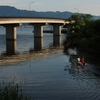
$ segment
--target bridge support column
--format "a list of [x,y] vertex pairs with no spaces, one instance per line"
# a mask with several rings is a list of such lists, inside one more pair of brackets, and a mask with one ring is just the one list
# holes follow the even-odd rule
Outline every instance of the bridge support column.
[[6,26],[6,54],[8,55],[12,55],[16,54],[16,26],[18,25],[12,24],[7,24],[9,25],[4,25],[5,28]]
[[61,44],[61,26],[63,25],[59,24],[52,24],[53,26],[53,46],[60,46]]
[[38,23],[34,24],[30,24],[34,26],[34,50],[38,51],[43,49],[43,26],[46,25],[41,23]]

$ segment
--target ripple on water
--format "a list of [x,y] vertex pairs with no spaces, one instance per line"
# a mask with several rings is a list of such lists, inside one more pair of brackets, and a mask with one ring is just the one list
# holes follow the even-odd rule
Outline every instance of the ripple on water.
[[[85,67],[84,71],[80,68],[82,67],[73,66],[70,61],[69,63],[68,60],[69,58],[61,53],[57,53],[59,54],[54,54],[47,57],[42,58],[35,60],[36,61],[31,60],[31,65],[29,60],[25,62],[24,62],[14,65],[1,68],[0,69],[0,81],[4,80],[6,83],[6,81],[8,82],[12,81],[12,76],[16,76],[15,81],[15,82],[20,84],[25,91],[25,93],[29,96],[30,96],[36,100],[67,100],[65,99],[72,100],[99,100],[100,98],[100,81],[99,76],[96,76],[92,70],[91,68],[90,70],[90,65]],[[4,76],[4,77],[1,76],[5,75]],[[67,63],[66,61],[67,58]],[[96,71],[95,72],[96,74]]]

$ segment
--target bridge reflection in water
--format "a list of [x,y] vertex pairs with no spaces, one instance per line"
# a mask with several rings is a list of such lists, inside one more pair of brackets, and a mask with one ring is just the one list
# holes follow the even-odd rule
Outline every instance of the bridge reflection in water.
[[16,54],[17,52],[16,51],[17,47],[17,43],[16,40],[6,40],[6,53],[9,54]]
[[34,38],[34,50],[39,51],[37,50],[42,50],[43,48],[43,38]]

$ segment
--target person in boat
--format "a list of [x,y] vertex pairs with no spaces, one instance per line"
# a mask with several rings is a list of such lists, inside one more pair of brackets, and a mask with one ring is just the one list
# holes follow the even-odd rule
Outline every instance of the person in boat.
[[84,57],[80,58],[78,56],[77,60],[78,62],[78,68],[81,68],[82,70],[83,72],[85,67],[85,62]]
[[85,65],[85,61],[83,56],[81,59],[82,60],[80,60],[83,65]]
[[85,65],[85,62],[84,57],[80,58],[79,56],[77,59],[77,63],[81,65]]
[[81,58],[79,56],[77,59],[77,64],[79,65],[78,68],[80,68],[81,62]]
[[77,59],[77,60],[79,63],[81,59],[80,58],[79,56]]

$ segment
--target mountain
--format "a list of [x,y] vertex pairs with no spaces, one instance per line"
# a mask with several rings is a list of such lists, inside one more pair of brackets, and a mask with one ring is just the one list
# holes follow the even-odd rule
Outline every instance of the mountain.
[[1,17],[6,16],[10,16],[23,17],[30,17],[28,16],[35,17],[47,17],[51,18],[49,17],[54,18],[68,18],[73,14],[70,12],[66,12],[68,11],[64,12],[58,12],[60,11],[54,12],[50,11],[44,12],[30,11],[30,13],[28,10],[24,10],[16,9],[15,7],[7,6],[0,6],[0,15]]
[[[14,7],[8,6],[0,6],[0,16],[3,17],[4,16],[5,18],[5,16],[9,17],[13,16],[14,17],[42,17],[55,18],[62,18],[67,19],[74,13],[66,11],[64,12],[60,12],[58,11],[54,12],[50,11],[44,12],[30,11],[30,12],[27,10],[21,10]],[[100,16],[94,16],[95,20],[96,19],[100,18]]]

